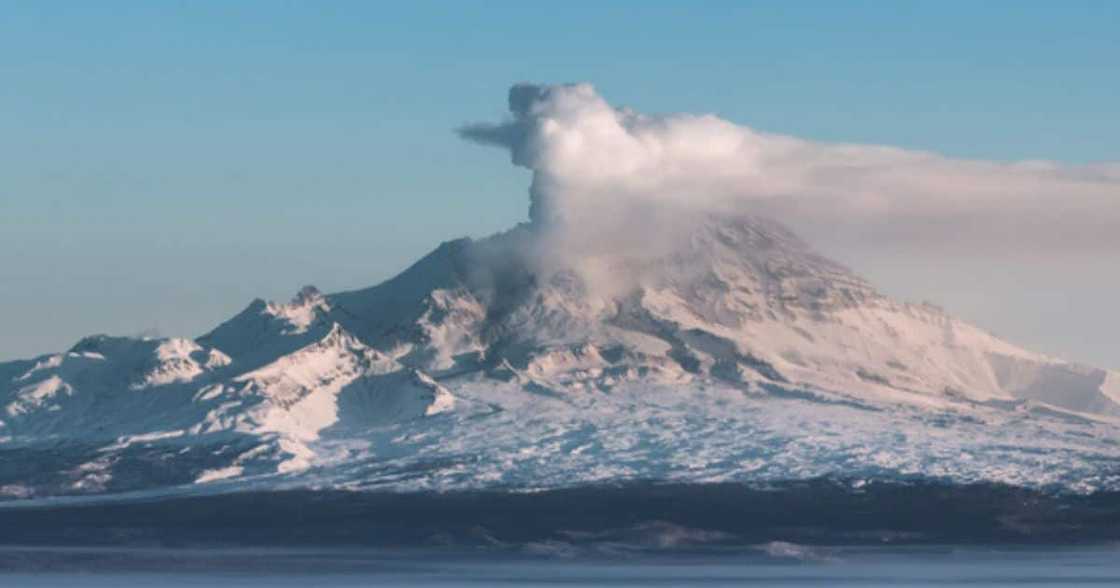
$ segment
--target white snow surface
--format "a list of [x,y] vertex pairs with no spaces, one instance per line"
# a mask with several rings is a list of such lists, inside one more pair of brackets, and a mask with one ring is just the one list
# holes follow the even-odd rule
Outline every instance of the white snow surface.
[[0,365],[0,459],[16,466],[2,469],[0,499],[165,489],[207,484],[230,490],[271,485],[395,490],[487,488],[536,489],[627,480],[770,482],[830,476],[849,479],[926,478],[962,483],[984,481],[1079,492],[1120,488],[1120,375],[1022,350],[933,307],[892,301],[847,269],[818,255],[783,227],[758,218],[710,218],[698,224],[675,249],[656,258],[619,256],[594,262],[615,280],[603,289],[581,268],[534,263],[537,229],[526,225],[484,240],[447,242],[400,275],[371,289],[327,295],[307,287],[287,305],[256,300],[246,310],[197,340],[89,336],[64,353]]

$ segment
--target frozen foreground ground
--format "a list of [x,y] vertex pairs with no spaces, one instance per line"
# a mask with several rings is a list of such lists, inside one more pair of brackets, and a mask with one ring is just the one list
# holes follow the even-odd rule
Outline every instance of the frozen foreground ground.
[[529,556],[480,559],[452,555],[412,554],[388,555],[359,551],[228,550],[224,551],[80,550],[0,550],[0,583],[30,587],[104,587],[131,584],[158,587],[203,586],[251,587],[304,586],[339,587],[379,585],[406,586],[750,586],[929,586],[952,585],[995,586],[1102,586],[1120,583],[1120,558],[1114,548],[1076,549],[1060,548],[1005,550],[954,548],[811,548],[790,544],[774,543],[756,546],[728,557],[692,556],[615,558],[577,557],[560,560]]

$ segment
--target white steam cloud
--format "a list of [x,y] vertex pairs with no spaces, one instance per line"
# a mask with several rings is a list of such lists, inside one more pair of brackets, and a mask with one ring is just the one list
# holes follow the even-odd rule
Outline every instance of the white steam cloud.
[[550,86],[516,85],[509,93],[510,121],[470,125],[459,131],[468,140],[509,148],[514,164],[533,170],[531,220],[567,237],[569,247],[644,247],[654,234],[670,231],[695,214],[747,213],[781,219],[812,240],[900,248],[917,246],[982,254],[1022,253],[1037,254],[1120,251],[1120,164],[1071,165],[1041,161],[1008,163],[954,159],[931,153],[880,146],[822,143],[757,131],[708,115],[682,114],[651,116],[611,106],[588,84]]

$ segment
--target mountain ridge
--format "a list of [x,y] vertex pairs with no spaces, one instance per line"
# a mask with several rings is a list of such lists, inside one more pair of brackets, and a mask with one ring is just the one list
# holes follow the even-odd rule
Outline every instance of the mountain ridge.
[[[370,288],[332,294],[305,287],[288,303],[257,301],[197,340],[87,337],[64,353],[0,365],[0,453],[30,452],[50,459],[0,470],[0,496],[27,497],[131,491],[179,491],[200,485],[236,490],[239,484],[363,488],[535,488],[631,479],[765,481],[858,472],[874,477],[922,476],[966,482],[991,481],[1083,491],[1120,487],[1112,462],[1120,453],[1113,439],[1120,423],[1120,375],[1024,351],[931,306],[893,302],[852,271],[820,255],[780,223],[751,216],[705,215],[679,233],[621,253],[566,256],[545,225],[522,225],[486,239],[447,241],[397,276]],[[946,431],[967,432],[976,439],[947,439]],[[1053,455],[1042,461],[1032,454],[1043,447]]]

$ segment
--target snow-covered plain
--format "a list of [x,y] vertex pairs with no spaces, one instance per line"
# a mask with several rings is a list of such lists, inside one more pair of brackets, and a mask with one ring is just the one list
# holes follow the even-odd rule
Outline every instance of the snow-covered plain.
[[[487,239],[446,242],[396,278],[364,290],[325,295],[308,287],[287,304],[254,301],[244,311],[196,340],[89,336],[64,353],[0,364],[0,498],[28,498],[144,491],[162,493],[296,487],[403,490],[479,488],[529,490],[632,480],[760,483],[827,477],[851,481],[922,478],[961,483],[985,481],[1082,493],[1120,488],[1120,375],[1049,358],[1015,347],[930,305],[890,301],[853,272],[815,253],[788,230],[768,220],[722,215],[697,222],[673,249],[653,257],[620,255],[593,260],[596,270],[538,263],[541,237],[533,226],[522,226]],[[609,288],[594,277],[611,275]]]

